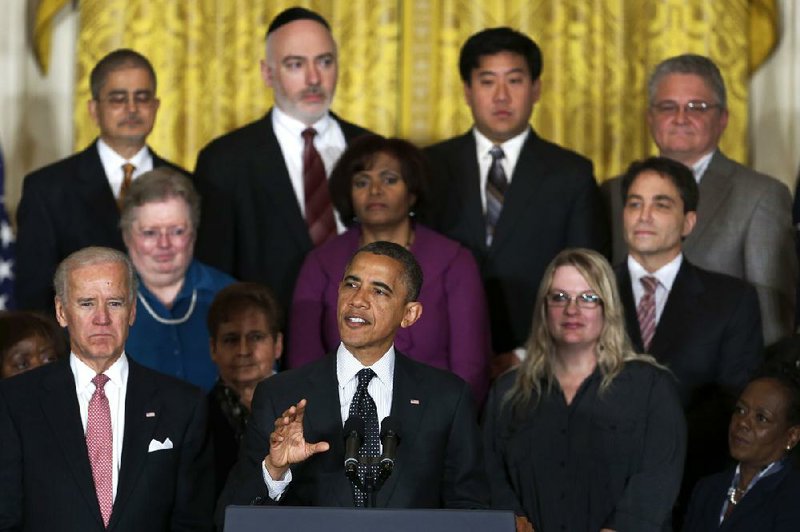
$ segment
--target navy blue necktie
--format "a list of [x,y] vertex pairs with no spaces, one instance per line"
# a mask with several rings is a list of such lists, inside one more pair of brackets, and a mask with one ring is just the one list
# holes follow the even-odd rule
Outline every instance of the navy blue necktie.
[[[350,406],[349,416],[357,415],[364,420],[365,428],[364,441],[359,451],[359,457],[367,456],[376,457],[380,455],[380,443],[377,410],[374,400],[368,392],[368,384],[376,374],[372,369],[366,368],[359,371],[357,375],[359,380],[358,386]],[[365,493],[353,483],[354,506],[359,507],[365,506]],[[363,484],[369,467],[374,479],[378,467],[371,465],[359,464],[358,469],[359,478]]]

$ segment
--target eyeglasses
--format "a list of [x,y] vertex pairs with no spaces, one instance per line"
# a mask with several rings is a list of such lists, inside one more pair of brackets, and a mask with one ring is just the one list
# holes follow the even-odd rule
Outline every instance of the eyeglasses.
[[[702,116],[711,109],[722,108],[722,104],[715,104],[702,101],[690,101],[682,106],[685,115],[692,116]],[[675,115],[681,110],[681,105],[674,101],[669,100],[656,103],[651,106],[654,111],[663,115]]]
[[155,244],[163,236],[179,245],[183,244],[191,238],[192,232],[190,228],[181,226],[175,226],[163,228],[153,228],[135,229],[134,233],[137,238],[149,245]]
[[146,106],[151,104],[156,100],[154,93],[148,90],[142,90],[131,93],[123,91],[116,91],[111,93],[104,98],[99,98],[100,101],[105,101],[109,106],[118,107],[126,106],[132,101],[136,105]]
[[572,296],[564,292],[559,291],[547,294],[546,299],[547,302],[550,307],[559,308],[568,307],[571,302],[575,301],[577,307],[583,309],[592,309],[596,308],[602,303],[602,299],[597,294],[590,292],[586,292]]

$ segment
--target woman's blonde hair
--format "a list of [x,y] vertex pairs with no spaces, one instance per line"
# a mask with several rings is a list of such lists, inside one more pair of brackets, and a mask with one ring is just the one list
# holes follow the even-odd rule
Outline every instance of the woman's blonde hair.
[[527,356],[518,369],[516,381],[505,398],[514,408],[526,405],[534,395],[535,402],[542,394],[543,382],[548,390],[555,378],[554,371],[556,348],[552,335],[548,328],[546,297],[550,290],[555,271],[561,266],[574,266],[593,291],[600,296],[604,321],[596,348],[597,364],[602,376],[600,392],[605,391],[622,369],[625,361],[637,359],[654,363],[652,357],[636,354],[626,332],[624,312],[620,299],[615,276],[607,260],[596,251],[580,248],[570,248],[562,251],[552,260],[544,274],[537,294],[532,321],[532,330],[526,346]]

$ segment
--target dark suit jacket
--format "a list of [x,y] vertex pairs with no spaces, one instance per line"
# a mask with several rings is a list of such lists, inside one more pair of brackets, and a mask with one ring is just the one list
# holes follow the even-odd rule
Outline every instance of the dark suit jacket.
[[[95,492],[73,375],[67,359],[0,382],[0,530],[100,532],[104,529]],[[200,389],[140,366],[129,359],[130,367],[127,388],[122,456],[117,493],[108,531],[140,531],[208,530],[212,529],[213,473],[206,429],[206,400]],[[175,448],[148,453],[152,438],[163,442],[169,436]]]
[[[17,255],[15,293],[17,305],[20,309],[44,311],[53,314],[53,277],[58,264],[71,253],[88,246],[105,246],[125,251],[119,225],[119,213],[116,201],[103,168],[95,141],[83,151],[33,172],[25,178],[17,214],[18,232],[16,246]],[[183,169],[159,157],[151,150],[154,167],[169,166],[186,173]]]
[[[272,126],[271,111],[264,117],[214,140],[199,152],[194,177],[196,186],[203,199],[202,215],[196,246],[196,255],[198,259],[243,281],[263,282],[274,290],[283,307],[288,310],[296,278],[305,256],[313,245],[287,170],[278,141]],[[348,142],[368,131],[335,117]]]
[[795,532],[800,530],[800,471],[790,465],[782,470],[761,480],[744,496],[728,518],[720,526],[719,518],[728,489],[731,484],[735,469],[730,469],[701,480],[693,491],[683,530],[685,532],[706,532],[718,530],[722,532]]
[[[677,380],[679,394],[687,416],[688,442],[685,474],[680,502],[685,503],[694,484],[700,478],[728,465],[727,428],[734,401],[762,359],[763,343],[758,300],[755,290],[745,282],[727,275],[704,270],[693,265],[684,257],[656,329],[649,353],[672,371]],[[627,331],[637,352],[644,352],[637,316],[630,274],[626,262],[615,268],[622,302],[625,309]]]
[[531,131],[522,149],[508,188],[491,247],[486,246],[486,223],[481,201],[480,180],[474,135],[471,131],[426,149],[434,175],[434,202],[436,213],[429,222],[436,229],[467,247],[473,252],[482,272],[489,306],[493,346],[496,352],[503,352],[524,345],[530,330],[533,304],[544,270],[557,253],[567,247],[585,247],[605,251],[609,240],[605,215],[590,161],[581,156],[542,139]]
[[[480,439],[469,388],[464,381],[452,374],[414,361],[397,352],[391,413],[399,421],[401,442],[398,448],[394,471],[377,495],[377,507],[399,508],[488,508],[488,488],[482,461]],[[280,373],[259,384],[254,395],[252,412],[239,461],[231,472],[219,503],[218,514],[229,504],[248,504],[258,497],[269,502],[261,466],[269,447],[269,435],[273,429],[275,419],[286,409],[304,398],[308,400],[303,423],[305,439],[310,442],[327,441],[330,449],[292,467],[292,480],[280,503],[289,505],[353,507],[352,487],[344,472],[344,436],[341,418],[336,371],[336,355],[332,354],[300,368]]]
[[[798,268],[791,218],[791,195],[786,185],[771,177],[754,171],[728,158],[720,151],[716,150],[699,185],[700,199],[698,205],[696,226],[683,243],[684,254],[695,264],[707,270],[724,273],[749,282],[758,292],[765,343],[770,344],[794,332],[795,288],[797,284]],[[602,189],[611,217],[614,263],[621,261],[627,253],[623,232],[621,178],[615,178],[604,183]]]

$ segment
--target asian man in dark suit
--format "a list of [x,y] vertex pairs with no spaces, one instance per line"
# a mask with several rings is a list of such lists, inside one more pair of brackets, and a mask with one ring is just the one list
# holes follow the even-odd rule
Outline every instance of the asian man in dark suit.
[[529,124],[533,106],[540,98],[542,61],[540,49],[527,35],[503,27],[484,30],[470,37],[462,47],[459,66],[466,100],[473,114],[474,126],[469,132],[427,148],[427,154],[431,162],[438,215],[431,222],[435,228],[471,249],[481,267],[489,305],[492,339],[497,361],[515,362],[512,350],[523,346],[529,334],[533,303],[544,270],[555,255],[566,247],[585,247],[605,252],[608,242],[607,226],[591,161],[539,137]]
[[[255,500],[264,503],[309,506],[359,506],[358,491],[344,474],[345,444],[343,426],[363,400],[372,403],[372,432],[377,439],[378,421],[390,414],[397,422],[400,439],[393,471],[377,495],[376,507],[409,508],[486,508],[489,502],[478,432],[469,389],[465,382],[450,373],[412,361],[394,349],[393,340],[397,328],[411,326],[422,314],[421,304],[416,301],[422,281],[422,272],[410,252],[397,244],[378,241],[360,249],[348,265],[339,289],[338,318],[342,342],[337,352],[307,366],[277,374],[258,385],[253,401],[253,409],[239,461],[232,472],[218,504],[218,519],[227,504],[248,504]],[[370,420],[365,416],[365,441],[362,451],[369,445]]]
[[[718,67],[708,57],[690,54],[667,58],[656,66],[648,82],[649,107],[647,117],[652,137],[661,155],[679,161],[692,169],[702,197],[698,207],[695,228],[683,244],[683,252],[688,259],[702,268],[740,278],[753,285],[758,293],[764,339],[768,345],[795,332],[795,288],[798,282],[798,259],[795,253],[791,213],[791,196],[788,187],[773,177],[757,172],[728,158],[717,146],[728,123],[728,110],[724,81]],[[622,260],[626,253],[623,230],[620,178],[615,178],[604,182],[602,188],[611,218],[614,262]]]
[[627,260],[615,267],[629,335],[637,351],[650,354],[671,370],[677,380],[678,390],[687,416],[689,440],[682,496],[684,502],[697,478],[724,468],[727,458],[726,428],[734,400],[762,359],[763,343],[757,294],[754,288],[745,282],[727,275],[708,271],[693,265],[682,253],[682,240],[691,233],[696,223],[698,200],[698,187],[690,169],[677,161],[662,157],[654,157],[632,164],[622,179],[624,233],[629,252]]
[[125,355],[124,346],[128,331],[135,318],[136,287],[133,267],[124,253],[107,248],[92,247],[73,253],[62,262],[56,273],[56,316],[70,334],[71,354],[68,360],[46,365],[0,383],[0,530],[89,532],[94,531],[132,531],[212,530],[213,470],[206,428],[206,399],[199,389],[136,364]]
[[19,308],[53,313],[52,279],[58,263],[71,253],[88,246],[105,246],[125,251],[119,226],[118,202],[131,179],[158,166],[170,166],[183,172],[180,168],[156,155],[146,144],[146,138],[152,130],[159,104],[156,94],[156,74],[148,59],[131,49],[117,49],[99,61],[90,74],[91,99],[88,104],[89,113],[100,129],[99,138],[83,151],[33,172],[25,178],[17,215],[18,231],[16,248],[17,258],[16,300]]
[[267,285],[276,293],[283,308],[289,308],[296,277],[306,253],[344,227],[335,217],[327,188],[327,176],[348,142],[367,131],[341,119],[329,111],[336,85],[338,72],[337,48],[328,24],[318,13],[294,6],[277,15],[268,28],[265,59],[261,61],[261,72],[265,85],[273,90],[275,105],[264,117],[214,140],[199,153],[195,173],[196,186],[203,199],[203,211],[195,250],[199,259],[244,281],[256,281]]

